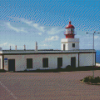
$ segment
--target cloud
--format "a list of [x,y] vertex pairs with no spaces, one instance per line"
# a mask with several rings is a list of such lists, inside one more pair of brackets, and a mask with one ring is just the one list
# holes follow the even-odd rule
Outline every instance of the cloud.
[[99,38],[99,36],[94,36],[94,40],[95,39]]
[[40,32],[37,34],[42,35],[42,33]]
[[32,21],[27,20],[23,18],[17,18],[17,20],[19,20],[25,23],[30,26],[35,28],[36,29],[41,32],[45,32],[45,27],[40,25],[37,23],[35,23]]
[[19,18],[21,19],[18,18],[18,19],[23,22],[29,25],[30,25],[34,22],[32,21],[30,21],[23,18]]
[[53,37],[46,38],[45,41],[56,41],[60,38],[57,36],[51,36]]
[[56,34],[61,32],[65,30],[64,29],[52,28],[48,31],[47,30],[47,34]]
[[31,25],[33,26],[33,27],[38,30],[42,32],[44,32],[45,31],[43,26],[38,25],[40,24],[35,23]]
[[39,45],[42,46],[47,47],[52,45],[42,44],[44,45]]
[[[28,25],[29,26],[33,27],[34,28],[40,32],[38,33],[44,33],[44,32],[48,34],[52,34],[50,35],[55,34],[62,32],[63,31],[65,30],[63,29],[59,29],[58,27],[54,27],[50,29],[51,28],[47,29],[45,28],[48,28],[41,25],[38,23],[36,23],[33,21],[28,20],[24,18],[12,18],[14,19],[22,22]],[[15,30],[16,30],[16,29],[15,28]],[[17,31],[18,31],[18,30],[17,29]]]
[[23,29],[25,28],[18,28],[14,27],[9,23],[11,22],[7,22],[6,25],[11,29],[17,32],[23,32],[27,33],[28,32]]
[[[0,47],[2,47],[4,49],[9,49],[11,45],[11,49],[15,49],[15,44],[10,43],[6,42],[1,44],[0,43]],[[23,44],[22,46],[18,45],[17,44],[17,49],[23,49]]]
[[14,47],[16,45],[6,42],[1,44],[0,45],[2,47],[7,47],[11,46]]

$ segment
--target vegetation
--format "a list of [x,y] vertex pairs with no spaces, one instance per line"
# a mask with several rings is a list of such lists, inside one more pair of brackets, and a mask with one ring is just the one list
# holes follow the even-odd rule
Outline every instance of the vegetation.
[[7,72],[3,69],[0,69],[0,72]]
[[94,76],[88,76],[81,80],[82,82],[91,83],[100,83],[100,77],[98,76],[94,78],[92,77]]

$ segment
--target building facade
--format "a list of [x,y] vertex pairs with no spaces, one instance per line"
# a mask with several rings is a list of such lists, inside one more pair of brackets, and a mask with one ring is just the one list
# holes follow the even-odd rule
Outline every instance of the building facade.
[[21,71],[28,70],[45,69],[49,69],[66,68],[69,64],[72,67],[82,67],[86,66],[86,67],[95,65],[96,61],[96,51],[94,50],[88,49],[90,50],[83,50],[79,49],[79,40],[78,38],[74,38],[75,34],[74,33],[74,27],[75,26],[71,25],[71,20],[66,28],[66,32],[65,34],[66,38],[61,40],[61,50],[38,50],[37,42],[36,41],[36,46],[35,50],[26,50],[25,45],[24,46],[24,50],[17,50],[17,48],[15,45],[15,50],[11,50],[11,47],[10,50],[1,50],[0,53],[0,69],[4,69],[8,71]]

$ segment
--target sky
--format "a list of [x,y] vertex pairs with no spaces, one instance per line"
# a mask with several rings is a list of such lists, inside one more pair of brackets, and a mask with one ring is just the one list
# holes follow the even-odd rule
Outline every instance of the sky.
[[[1,7],[0,20],[0,46],[3,50],[7,50],[10,49],[10,44],[12,49],[15,49],[15,45],[17,45],[17,49],[22,49],[24,48],[24,44],[26,45],[26,49],[35,49],[35,44],[36,40],[38,44],[38,49],[61,49],[61,39],[65,37],[64,33],[66,30],[65,28],[68,24],[70,19],[75,28],[75,38],[79,38],[80,42],[79,47],[80,45],[80,49],[92,49],[93,47],[93,32],[96,31],[95,35],[94,36],[94,47],[96,50],[100,50],[100,34],[97,33],[100,33],[100,0],[1,0],[0,3]],[[88,34],[85,33],[88,32]]]

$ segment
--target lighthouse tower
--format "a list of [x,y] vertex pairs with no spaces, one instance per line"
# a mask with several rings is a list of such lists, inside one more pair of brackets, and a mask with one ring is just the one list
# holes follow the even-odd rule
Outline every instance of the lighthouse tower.
[[74,50],[79,49],[79,39],[78,38],[74,38],[75,35],[74,32],[75,27],[71,24],[71,21],[69,21],[69,25],[68,25],[64,28],[66,28],[66,30],[65,34],[64,34],[66,38],[62,39],[61,42],[61,50]]

